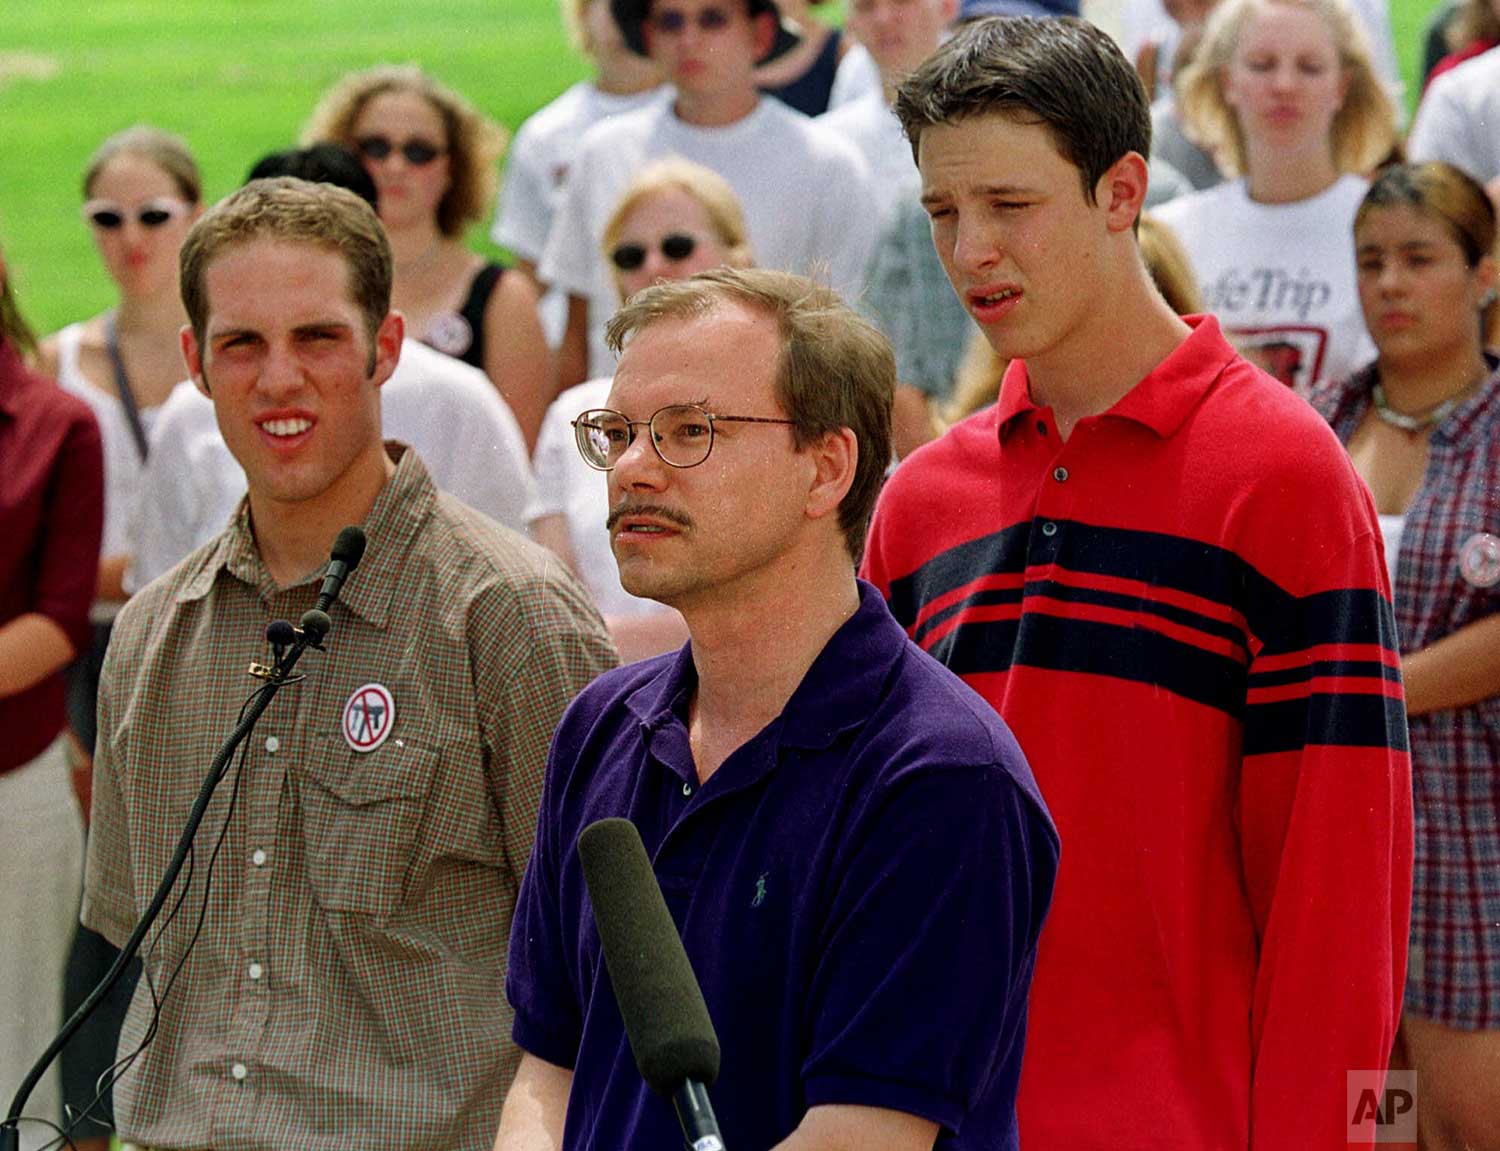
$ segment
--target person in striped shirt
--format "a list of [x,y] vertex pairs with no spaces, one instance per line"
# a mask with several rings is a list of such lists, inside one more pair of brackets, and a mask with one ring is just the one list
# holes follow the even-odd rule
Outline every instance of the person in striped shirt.
[[1212,317],[1178,318],[1149,283],[1134,232],[1147,187],[1149,109],[1139,79],[1114,44],[1090,24],[1068,20],[985,20],[961,30],[901,88],[895,105],[915,150],[935,246],[956,292],[1008,367],[997,402],[915,453],[890,478],[873,517],[863,569],[916,641],[986,697],[1018,735],[1064,843],[1054,909],[1041,938],[1018,1105],[1023,1146],[1258,1151],[1370,1144],[1374,1129],[1356,1124],[1346,1094],[1362,1072],[1379,1086],[1399,1021],[1410,904],[1413,808],[1400,670],[1378,527],[1369,495],[1316,412],[1233,350]]

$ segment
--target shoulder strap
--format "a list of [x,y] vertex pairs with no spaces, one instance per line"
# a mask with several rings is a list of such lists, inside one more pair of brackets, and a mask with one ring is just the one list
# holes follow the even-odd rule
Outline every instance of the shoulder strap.
[[115,316],[112,311],[106,318],[106,347],[112,366],[118,394],[126,415],[142,464],[146,461],[148,454],[148,440],[120,350],[116,331]]

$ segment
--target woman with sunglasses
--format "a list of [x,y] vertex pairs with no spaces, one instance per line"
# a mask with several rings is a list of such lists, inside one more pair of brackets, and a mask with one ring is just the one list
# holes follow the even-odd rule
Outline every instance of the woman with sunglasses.
[[[101,433],[104,452],[104,525],[93,617],[93,642],[69,672],[68,720],[81,748],[77,779],[85,813],[90,759],[94,745],[97,686],[112,622],[125,599],[131,523],[142,483],[151,427],[158,408],[188,372],[181,356],[180,330],[188,322],[178,289],[178,252],[192,224],[201,213],[201,179],[192,154],[182,139],[150,126],[135,126],[107,138],[92,155],[83,174],[83,217],[118,296],[114,308],[61,330],[41,342],[38,367],[91,406]],[[98,1076],[114,1062],[116,1042],[138,968],[133,966],[60,1061],[66,1099],[82,1109],[95,1097]],[[116,951],[99,935],[80,927],[75,937],[66,975],[65,1005],[70,1014],[114,961]],[[100,1127],[87,1120],[75,1133],[75,1142],[85,1150],[108,1147]],[[94,1114],[109,1113],[108,1091]]]
[[1497,215],[1482,186],[1446,163],[1388,167],[1377,176],[1355,215],[1353,232],[1360,301],[1378,355],[1350,378],[1318,387],[1310,398],[1340,437],[1375,500],[1391,569],[1396,629],[1401,640],[1415,806],[1415,858],[1409,958],[1401,1034],[1405,1058],[1420,1077],[1420,1142],[1430,1151],[1493,1146],[1500,1129],[1500,829],[1500,361],[1486,353],[1483,332],[1495,319]]
[[[178,250],[200,210],[201,183],[196,163],[182,139],[151,127],[135,126],[106,139],[91,156],[84,173],[82,216],[117,293],[117,303],[105,312],[62,329],[41,342],[38,367],[90,404],[103,434],[106,464],[106,517],[95,619],[102,629],[126,597],[122,583],[129,553],[128,526],[147,452],[149,430],[156,408],[187,375],[180,348],[180,329],[188,321],[178,292]],[[91,699],[75,718],[87,745],[92,745]],[[102,636],[96,648],[102,657]]]
[[379,210],[395,259],[392,306],[405,315],[408,335],[483,370],[508,402],[531,450],[548,400],[548,353],[538,315],[536,291],[528,278],[477,256],[464,246],[464,229],[483,218],[492,203],[498,161],[504,144],[503,130],[459,96],[412,66],[383,66],[347,76],[322,99],[303,134],[303,144],[338,143],[358,152],[377,187]]
[[[561,556],[590,588],[624,660],[640,659],[676,647],[687,637],[678,613],[657,603],[632,596],[622,588],[608,538],[605,487],[601,474],[581,458],[572,423],[583,411],[605,407],[612,381],[606,376],[567,389],[548,409],[534,456],[537,498],[527,514],[532,537]],[[742,209],[730,185],[713,171],[677,157],[647,166],[629,186],[606,223],[603,234],[603,250],[622,301],[656,281],[682,279],[717,266],[750,267],[752,262]]]

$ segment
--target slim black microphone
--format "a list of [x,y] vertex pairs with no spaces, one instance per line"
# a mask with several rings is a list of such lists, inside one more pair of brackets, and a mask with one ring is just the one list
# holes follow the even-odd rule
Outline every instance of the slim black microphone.
[[340,531],[331,550],[330,560],[315,607],[304,613],[299,622],[302,629],[315,645],[331,630],[332,622],[327,613],[348,576],[359,564],[366,546],[366,538],[361,528],[350,525]]
[[672,1098],[688,1144],[695,1151],[724,1151],[724,1144],[706,1092],[720,1071],[720,1048],[704,999],[635,825],[626,819],[612,818],[591,823],[578,837],[578,850],[608,970],[634,1057],[643,1079],[654,1092]]

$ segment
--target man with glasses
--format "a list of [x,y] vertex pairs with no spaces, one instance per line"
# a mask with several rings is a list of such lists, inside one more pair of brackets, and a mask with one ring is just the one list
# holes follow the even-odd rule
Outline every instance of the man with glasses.
[[687,648],[602,675],[568,710],[553,740],[538,832],[514,918],[508,991],[523,1061],[501,1120],[497,1151],[550,1147],[665,1148],[682,1142],[671,1103],[649,1092],[633,1065],[602,965],[574,842],[585,824],[610,815],[629,818],[639,829],[707,1002],[724,1055],[712,1102],[729,1148],[929,1148],[1014,1148],[1015,1102],[1031,967],[1057,864],[1057,839],[1018,747],[984,702],[909,642],[854,566],[889,455],[893,358],[887,341],[825,289],[786,273],[722,269],[638,292],[609,324],[611,346],[624,351],[605,407],[581,413],[574,425],[584,460],[606,473],[611,542],[626,589],[677,607],[691,631]]
[[604,343],[604,322],[615,308],[616,287],[598,255],[605,223],[630,181],[651,160],[674,154],[714,170],[728,181],[744,207],[752,247],[760,265],[816,275],[847,295],[858,289],[875,242],[879,219],[872,179],[857,148],[755,88],[755,67],[795,45],[795,36],[781,23],[773,0],[614,0],[613,13],[629,48],[657,63],[670,89],[643,108],[599,124],[581,139],[562,190],[538,272],[541,281],[569,296],[569,317],[559,354],[560,381],[564,387],[611,372],[612,358]]

